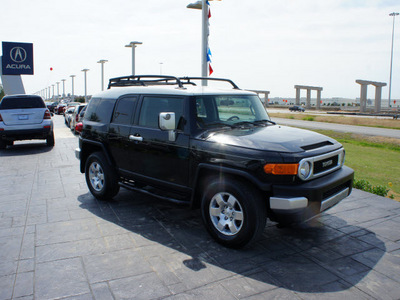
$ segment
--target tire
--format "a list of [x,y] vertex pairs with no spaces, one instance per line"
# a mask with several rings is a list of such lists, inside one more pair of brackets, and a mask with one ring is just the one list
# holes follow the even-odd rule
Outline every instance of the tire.
[[53,147],[55,144],[54,132],[51,132],[47,138],[46,139],[46,143],[48,147]]
[[222,180],[218,178],[214,178],[206,182],[205,191],[202,197],[201,208],[203,221],[206,228],[212,237],[219,243],[227,247],[234,248],[240,248],[250,244],[257,240],[262,234],[266,224],[266,205],[263,201],[259,192],[247,184],[237,180],[228,178]]
[[88,188],[94,197],[99,200],[111,200],[119,191],[118,177],[116,172],[113,167],[109,165],[103,153],[99,152],[95,152],[90,155],[87,160],[85,166],[85,176]]

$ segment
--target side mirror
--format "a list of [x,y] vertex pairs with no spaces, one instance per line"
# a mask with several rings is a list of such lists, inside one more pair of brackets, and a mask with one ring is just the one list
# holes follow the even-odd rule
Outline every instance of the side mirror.
[[176,128],[175,117],[175,113],[173,112],[161,112],[159,115],[159,125],[160,129],[164,131],[168,131],[169,135],[169,141],[175,141],[176,139],[176,134],[175,132]]

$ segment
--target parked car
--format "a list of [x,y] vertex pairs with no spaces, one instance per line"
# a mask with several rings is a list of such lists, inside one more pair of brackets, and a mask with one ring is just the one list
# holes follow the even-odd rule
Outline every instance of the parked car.
[[296,111],[305,112],[305,110],[302,106],[298,106],[297,105],[289,107],[289,110],[292,111]]
[[76,134],[80,134],[82,132],[83,124],[84,123],[80,122],[76,124],[75,127],[74,133]]
[[[259,97],[255,93],[240,89],[229,79],[141,75],[122,77],[110,79],[109,89],[94,95],[88,105],[83,122],[83,128],[75,154],[80,160],[80,171],[84,173],[88,187],[93,196],[100,200],[111,200],[122,187],[195,208],[200,208],[204,225],[214,239],[225,246],[237,248],[256,241],[263,234],[267,219],[283,224],[306,221],[334,206],[351,193],[354,171],[344,165],[344,147],[334,139],[311,131],[278,125],[270,119]],[[210,86],[196,86],[195,82],[200,80],[222,80],[232,85],[231,89],[217,89]]]
[[72,113],[70,117],[70,119],[69,126],[71,130],[75,132],[75,126],[80,120],[80,112],[88,105],[86,104],[83,104],[76,106],[75,110]]
[[54,113],[59,115],[64,113],[64,108],[68,105],[64,103],[60,103],[60,105],[59,103],[55,109]]
[[76,106],[70,106],[68,107],[67,107],[64,113],[64,117],[65,123],[69,128],[70,126],[71,117],[76,108]]
[[46,105],[50,112],[54,113],[55,112],[55,108],[56,108],[59,102],[47,102]]
[[45,139],[48,146],[50,147],[54,146],[55,140],[54,141],[53,122],[50,112],[42,98],[36,95],[12,95],[3,97],[0,103],[0,149],[4,149],[8,146],[13,145],[14,141],[19,140]]

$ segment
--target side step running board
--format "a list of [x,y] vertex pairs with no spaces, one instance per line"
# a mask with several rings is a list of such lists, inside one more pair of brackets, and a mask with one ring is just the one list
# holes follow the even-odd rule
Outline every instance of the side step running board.
[[118,184],[122,187],[126,188],[126,189],[138,192],[155,197],[159,199],[168,201],[176,204],[183,205],[189,205],[190,203],[189,201],[181,200],[173,198],[160,195],[144,189],[133,186],[133,185],[122,182],[121,182]]

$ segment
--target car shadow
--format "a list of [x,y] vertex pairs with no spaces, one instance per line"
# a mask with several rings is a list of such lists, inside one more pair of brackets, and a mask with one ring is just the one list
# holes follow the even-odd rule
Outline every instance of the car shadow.
[[[78,196],[80,207],[107,221],[111,222],[129,231],[143,239],[156,243],[182,253],[191,258],[182,260],[182,267],[197,272],[207,268],[210,264],[227,271],[276,287],[280,287],[297,292],[314,293],[322,293],[344,291],[359,283],[373,268],[386,252],[385,244],[372,232],[364,228],[347,224],[344,220],[325,213],[319,218],[300,226],[281,228],[269,220],[261,239],[252,246],[237,250],[224,247],[215,242],[208,234],[201,221],[201,212],[161,201],[149,196],[122,189],[112,202],[97,201],[90,193]],[[360,254],[369,262],[364,264],[357,259]],[[367,237],[368,242],[358,239],[360,235]]]
[[19,143],[11,146],[7,146],[7,148],[2,150],[0,150],[0,156],[5,156],[5,157],[9,156],[30,155],[44,153],[50,152],[53,148],[54,147],[48,147],[45,141],[37,141],[33,142]]

